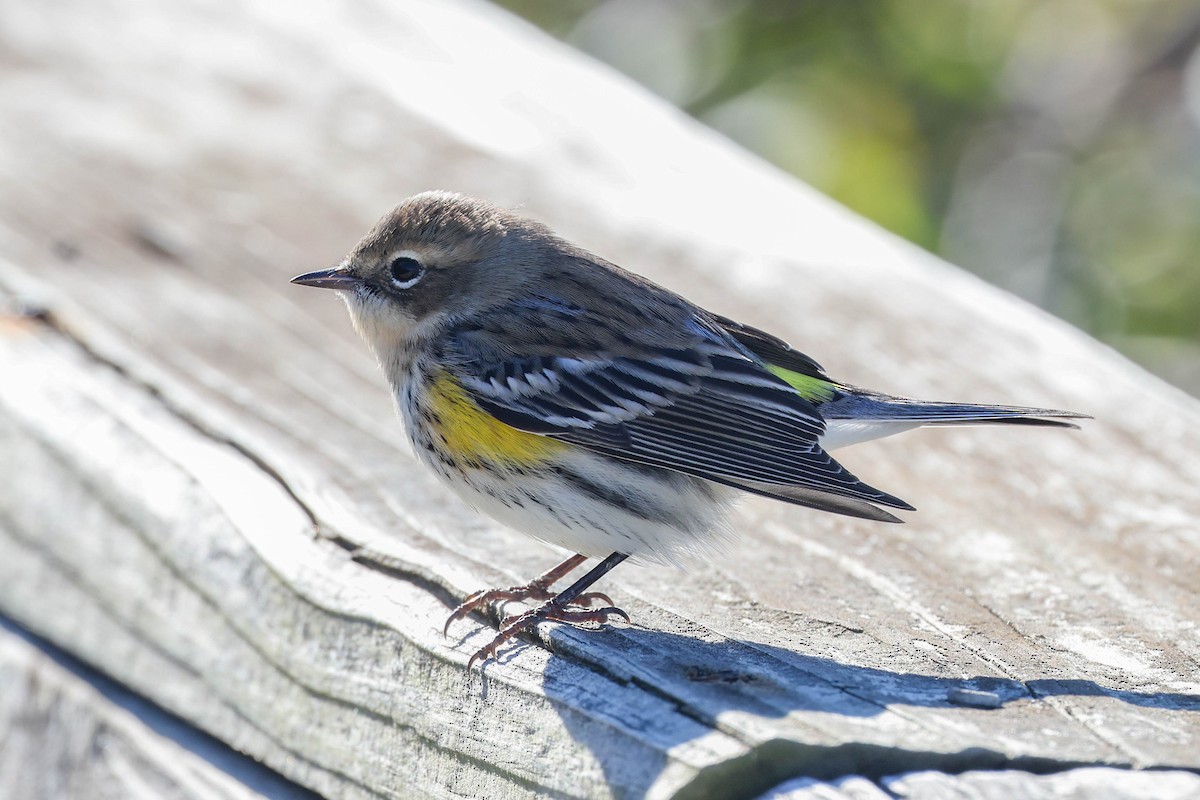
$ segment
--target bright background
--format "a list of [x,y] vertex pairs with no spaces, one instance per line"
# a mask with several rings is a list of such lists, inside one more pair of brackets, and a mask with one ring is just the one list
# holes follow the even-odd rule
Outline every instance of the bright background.
[[1190,0],[694,0],[499,0],[504,6],[627,74],[701,120],[881,225],[1074,323],[1195,395],[1200,389],[1200,3]]

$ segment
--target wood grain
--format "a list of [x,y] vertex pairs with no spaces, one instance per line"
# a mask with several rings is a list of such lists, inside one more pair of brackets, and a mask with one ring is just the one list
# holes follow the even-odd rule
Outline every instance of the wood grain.
[[0,681],[6,689],[0,696],[0,796],[30,800],[67,800],[71,798],[111,798],[150,797],[176,800],[253,800],[261,797],[282,800],[315,800],[316,795],[282,778],[162,710],[9,623],[0,621]]

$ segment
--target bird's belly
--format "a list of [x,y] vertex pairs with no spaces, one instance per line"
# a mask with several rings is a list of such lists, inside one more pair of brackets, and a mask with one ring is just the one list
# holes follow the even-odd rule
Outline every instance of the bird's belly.
[[487,468],[449,469],[446,464],[431,464],[444,482],[475,509],[510,527],[565,549],[593,557],[604,557],[616,551],[640,561],[679,564],[692,554],[711,552],[728,534],[723,515],[736,494],[724,487],[679,473],[618,461],[573,447],[549,463],[506,473]]

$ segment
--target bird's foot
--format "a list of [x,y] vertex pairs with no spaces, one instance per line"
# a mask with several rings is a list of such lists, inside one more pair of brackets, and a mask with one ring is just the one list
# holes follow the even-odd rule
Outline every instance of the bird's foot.
[[577,604],[586,597],[598,595],[604,597],[601,593],[591,593],[582,595],[573,601],[560,603],[557,597],[551,598],[535,609],[505,619],[497,635],[488,644],[472,655],[467,665],[469,670],[476,661],[485,660],[494,656],[498,649],[518,634],[531,629],[541,622],[550,621],[566,623],[571,625],[602,624],[609,622],[611,617],[620,617],[626,622],[630,622],[630,617],[625,611],[610,604],[606,607],[573,609],[568,606]]
[[[523,585],[499,589],[480,590],[466,597],[453,611],[446,621],[443,630],[444,635],[448,634],[449,627],[455,622],[464,618],[470,613],[494,604],[531,600],[540,601],[550,601],[556,596],[550,589],[551,581],[546,581],[540,578]],[[611,607],[613,601],[603,592],[588,592],[578,596],[569,604],[588,609],[601,602]]]

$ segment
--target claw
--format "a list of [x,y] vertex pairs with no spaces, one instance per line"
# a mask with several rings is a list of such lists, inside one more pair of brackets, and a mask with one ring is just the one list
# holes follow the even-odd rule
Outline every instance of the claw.
[[[587,559],[585,555],[575,554],[524,586],[506,589],[477,592],[469,596],[453,611],[444,628],[444,635],[452,623],[474,610],[489,603],[534,598],[546,600],[540,606],[524,613],[504,620],[497,635],[484,647],[472,655],[468,662],[468,671],[478,660],[492,658],[499,648],[518,634],[535,626],[541,621],[557,621],[573,625],[586,624],[606,624],[614,615],[630,622],[629,614],[612,605],[611,599],[605,593],[585,591],[594,583],[627,558],[628,554],[614,552],[590,570],[587,574],[559,593],[552,595],[548,588]],[[592,603],[604,602],[608,605],[592,609]]]
[[554,596],[546,587],[540,585],[535,581],[527,585],[511,587],[504,589],[481,590],[473,593],[464,599],[452,612],[446,621],[443,630],[443,636],[448,635],[449,627],[455,622],[464,618],[472,612],[493,604],[527,600],[548,600]]
[[[555,596],[550,590],[551,586],[586,560],[586,556],[575,554],[545,572],[526,584],[502,589],[481,590],[470,595],[452,611],[443,628],[443,636],[447,635],[451,624],[466,617],[471,612],[496,603],[529,600],[546,601]],[[595,599],[604,598],[611,606],[611,600],[601,593],[590,593],[577,599],[583,605],[590,605]]]
[[[630,622],[630,616],[623,610],[611,605],[600,608],[571,609],[561,606],[555,597],[536,608],[518,615],[505,619],[498,633],[489,643],[472,655],[468,662],[468,671],[478,661],[493,657],[498,649],[517,635],[534,627],[541,622],[548,621],[560,622],[572,625],[591,624],[603,625],[609,621],[611,617],[621,617],[626,623]],[[590,593],[598,596],[603,593]],[[586,595],[576,599],[583,599]]]
[[571,602],[571,605],[581,606],[586,608],[591,606],[595,603],[602,603],[607,606],[612,607],[614,606],[612,599],[606,594],[602,592],[589,592],[580,595]]
[[[464,599],[452,612],[444,624],[443,635],[448,635],[449,627],[455,622],[463,619],[472,612],[493,604],[531,600],[550,601],[555,595],[546,587],[532,582],[528,585],[501,589],[481,590],[473,593]],[[600,602],[612,608],[613,602],[609,596],[602,592],[591,592],[579,595],[569,605],[580,606],[586,609]]]

